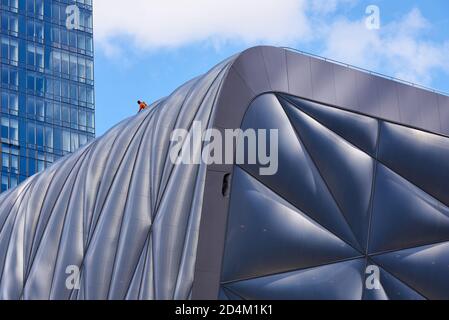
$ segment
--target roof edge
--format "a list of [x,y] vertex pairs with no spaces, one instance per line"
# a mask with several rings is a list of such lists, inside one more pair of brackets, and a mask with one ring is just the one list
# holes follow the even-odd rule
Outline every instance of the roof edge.
[[223,82],[217,104],[215,123],[217,127],[228,128],[238,128],[238,123],[250,102],[256,97],[264,93],[275,92],[292,95],[308,100],[362,114],[372,117],[440,135],[449,136],[449,96],[397,81],[372,72],[362,70],[330,60],[285,48],[270,46],[257,46],[245,50],[235,57]]

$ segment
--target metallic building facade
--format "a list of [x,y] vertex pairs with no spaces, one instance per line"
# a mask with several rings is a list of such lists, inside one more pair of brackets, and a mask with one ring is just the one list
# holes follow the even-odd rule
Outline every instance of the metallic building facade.
[[[223,62],[204,75],[192,80],[142,113],[123,121],[104,135],[15,188],[0,196],[0,299],[393,299],[449,299],[449,98],[444,96],[280,48],[256,46]],[[260,165],[174,164],[169,158],[171,147],[170,136],[175,128],[191,132],[194,121],[199,121],[204,129],[279,129],[279,171],[273,176],[259,176]],[[379,271],[379,281],[373,289],[367,284],[374,269]],[[73,270],[79,270],[76,286],[70,279]],[[200,153],[202,145],[184,145]]]
[[[45,169],[61,157],[76,150],[95,137],[94,112],[92,13],[92,0],[73,1],[45,0],[3,0],[1,4],[0,24],[1,94],[0,106],[1,110],[1,192],[5,191],[16,186],[30,176]],[[74,26],[67,23],[71,13],[76,14]]]
[[[337,109],[291,96],[267,94],[259,97],[252,103],[244,119],[243,128],[280,128],[279,172],[274,176],[258,176],[260,165],[242,165],[234,168],[234,172],[222,273],[222,297],[257,299],[449,299],[447,277],[449,221],[449,198],[447,176],[449,165],[440,159],[449,159],[449,139],[389,122]],[[377,267],[380,283],[377,288],[366,287],[373,270]],[[431,268],[437,276],[427,274]],[[441,282],[435,279],[442,275]]]

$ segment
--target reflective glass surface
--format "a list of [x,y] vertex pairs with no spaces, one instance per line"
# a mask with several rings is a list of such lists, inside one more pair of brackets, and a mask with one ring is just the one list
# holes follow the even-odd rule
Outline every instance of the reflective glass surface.
[[2,192],[15,186],[30,176],[45,169],[62,156],[72,152],[86,144],[95,137],[93,50],[92,25],[92,0],[0,0],[0,86],[1,138],[0,151],[2,163],[1,170]]

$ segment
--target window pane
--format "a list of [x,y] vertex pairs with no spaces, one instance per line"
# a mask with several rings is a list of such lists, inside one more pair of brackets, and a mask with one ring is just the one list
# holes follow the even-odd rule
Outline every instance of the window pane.
[[9,159],[9,154],[7,153],[2,153],[2,170],[7,171],[9,171],[10,164]]
[[71,142],[70,132],[65,130],[63,130],[63,151],[65,151],[70,152],[70,148]]
[[28,171],[30,172],[28,172],[30,176],[35,174],[36,172],[36,160],[33,158],[29,158],[28,161]]
[[77,77],[77,57],[73,55],[70,55],[70,75],[74,77]]
[[47,121],[51,121],[53,118],[53,103],[46,101],[45,104],[45,109],[46,117]]
[[80,125],[85,127],[87,125],[86,122],[86,112],[81,110],[79,113],[79,123]]
[[2,82],[4,85],[8,85],[9,83],[9,70],[5,68],[3,68],[1,73],[2,77]]
[[70,98],[73,100],[78,100],[78,85],[74,84],[71,84],[70,87]]
[[61,39],[61,44],[64,45],[68,45],[68,32],[66,30],[62,29],[60,33]]
[[55,127],[53,134],[55,135],[53,136],[54,142],[54,148],[58,150],[62,150],[62,134],[60,129],[56,128]]
[[91,112],[87,112],[87,126],[90,128],[94,128],[94,114]]
[[89,87],[88,89],[87,87],[87,102],[93,104],[94,102],[93,89]]
[[14,40],[11,40],[10,43],[10,59],[14,61],[18,61],[18,42]]
[[75,32],[69,32],[69,45],[74,48],[76,48],[76,44],[77,36]]
[[11,172],[16,173],[18,173],[19,169],[19,165],[18,156],[14,155],[11,155],[11,160],[10,164]]
[[34,22],[32,21],[28,21],[27,24],[27,36],[30,37],[34,37]]
[[86,70],[85,63],[85,59],[81,58],[79,58],[78,61],[78,76],[81,78],[85,78],[86,76]]
[[18,31],[18,19],[15,17],[10,17],[10,31],[15,32],[13,33],[17,33]]
[[36,66],[40,68],[44,68],[44,49],[41,47],[36,47]]
[[5,59],[8,59],[9,53],[9,42],[7,38],[2,38],[1,41],[1,57]]
[[10,95],[9,104],[9,108],[13,110],[18,111],[18,100],[17,95],[13,94]]
[[58,73],[61,72],[61,53],[58,51],[53,51],[52,54],[52,61],[53,71]]
[[65,53],[62,53],[61,57],[62,61],[62,73],[67,74],[69,74],[69,55]]
[[1,188],[2,190],[1,189],[2,192],[8,190],[9,187],[8,176],[4,174],[2,176],[2,184]]
[[83,34],[79,34],[78,37],[78,48],[82,50],[85,50],[86,46],[85,45],[85,38]]
[[29,66],[33,66],[35,65],[34,50],[35,50],[34,45],[30,44],[28,44],[27,47],[27,63]]
[[72,152],[76,151],[79,147],[79,143],[78,134],[74,133],[72,133],[71,136],[71,150]]
[[28,98],[27,101],[27,113],[30,115],[35,115],[35,100],[32,98]]
[[10,188],[14,188],[18,185],[18,181],[16,176],[11,175],[10,180]]
[[61,85],[59,80],[55,80],[53,83],[54,87],[54,95],[59,96],[61,95]]
[[86,50],[90,52],[94,51],[93,50],[93,39],[90,37],[88,37],[86,43]]
[[61,96],[65,98],[69,98],[69,83],[66,81],[62,81],[61,84]]
[[27,123],[27,143],[31,144],[35,144],[35,127],[34,123]]
[[7,92],[3,92],[2,90],[1,95],[1,105],[2,109],[7,110],[9,107],[9,96]]
[[79,125],[78,124],[78,113],[76,108],[72,108],[71,113],[71,124]]
[[26,6],[27,12],[32,13],[34,13],[34,0],[27,0],[26,2]]
[[43,16],[44,12],[43,0],[36,0],[36,5],[35,9],[37,14]]
[[53,80],[49,78],[46,78],[46,86],[45,84],[46,90],[46,94],[48,95],[52,95],[53,93]]
[[53,129],[49,127],[46,127],[45,130],[45,143],[46,147],[51,148],[53,148]]
[[79,100],[83,102],[86,102],[87,97],[86,96],[86,87],[84,86],[80,86],[79,89]]
[[43,119],[44,115],[44,102],[41,100],[37,100],[36,103],[36,114],[38,117],[42,117]]
[[44,93],[44,81],[43,77],[37,77],[36,80],[36,90],[39,94],[43,95]]
[[10,85],[18,86],[18,75],[17,71],[13,70],[11,70],[10,73]]
[[2,117],[1,120],[1,134],[3,139],[8,139],[9,137],[9,119],[7,118]]
[[79,137],[79,142],[80,146],[82,146],[86,145],[87,141],[87,136],[85,135],[80,134]]
[[36,23],[35,28],[36,35],[35,33],[35,35],[37,38],[42,40],[44,38],[43,35],[43,25],[40,23]]
[[70,122],[70,118],[69,109],[67,106],[63,106],[62,109],[62,121],[66,122]]
[[37,164],[38,162],[37,171],[39,172],[43,172],[41,171],[45,170],[45,162],[41,160],[38,160]]
[[54,106],[54,118],[55,120],[60,121],[61,119],[61,105],[59,103],[55,103]]
[[93,80],[93,62],[89,60],[86,60],[86,78],[90,80]]
[[30,75],[28,75],[27,80],[27,89],[34,91],[35,89],[35,80],[34,76]]
[[10,140],[18,141],[18,120],[16,119],[10,119]]
[[36,137],[37,145],[43,147],[44,145],[44,138],[43,127],[41,125],[37,125],[36,130]]
[[52,30],[52,41],[55,43],[60,43],[60,32],[58,28],[57,27],[53,27]]

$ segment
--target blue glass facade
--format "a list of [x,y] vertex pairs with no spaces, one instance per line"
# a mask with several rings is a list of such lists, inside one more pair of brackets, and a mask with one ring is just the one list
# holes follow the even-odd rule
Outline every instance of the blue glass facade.
[[[0,22],[1,93],[1,192],[13,187],[28,177],[43,170],[59,158],[74,151],[95,137],[93,55],[92,18],[92,0],[0,0],[1,6]],[[76,23],[73,28],[67,22],[74,12],[72,8],[76,9]]]

